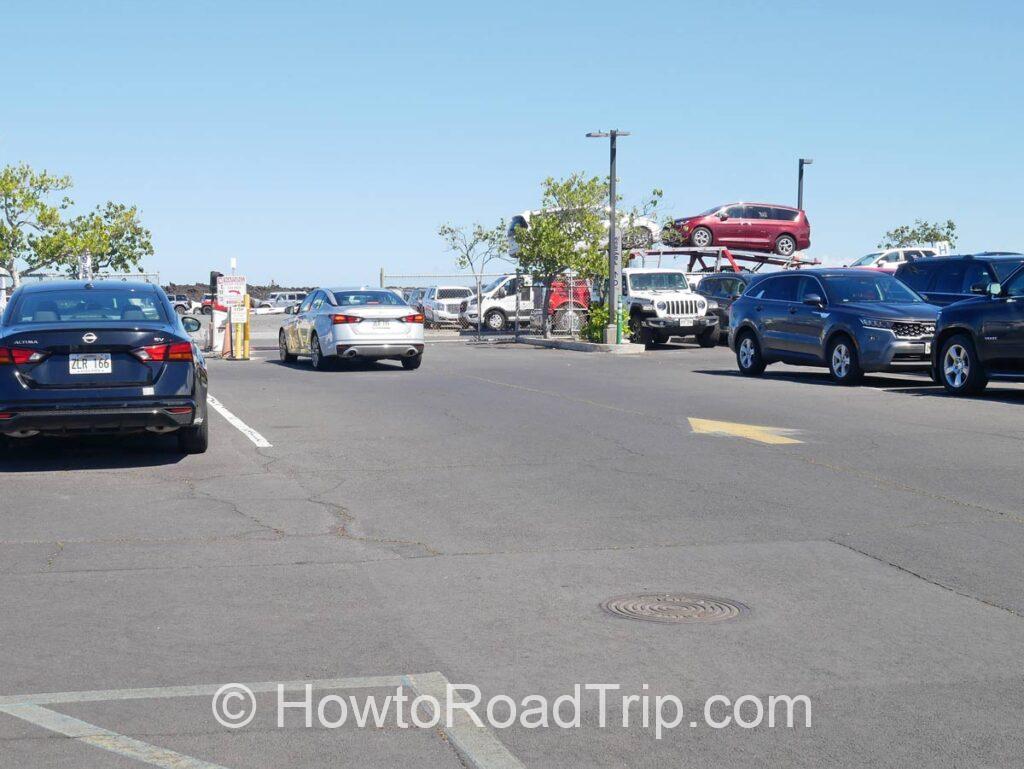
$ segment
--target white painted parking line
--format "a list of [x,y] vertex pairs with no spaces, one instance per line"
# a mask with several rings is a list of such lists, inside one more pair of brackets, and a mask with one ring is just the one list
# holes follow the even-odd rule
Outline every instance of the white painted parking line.
[[197,759],[107,730],[72,717],[35,705],[16,705],[5,707],[0,707],[0,711],[46,729],[71,738],[82,743],[165,769],[227,769],[222,766]]
[[259,448],[269,448],[273,445],[267,441],[261,434],[246,424],[220,403],[214,396],[207,395],[207,402],[211,406],[233,426],[237,429]]
[[[54,711],[41,706],[51,704],[192,697],[211,697],[223,687],[221,683],[184,686],[42,693],[0,696],[0,713],[15,717],[86,744],[167,769],[226,769],[221,766],[158,747]],[[302,691],[309,685],[313,690],[340,689],[410,688],[416,695],[429,695],[442,704],[447,700],[449,681],[440,671],[420,674],[249,683],[243,685],[254,693],[274,693],[281,687],[288,691]],[[453,748],[467,765],[475,769],[526,769],[485,726],[477,726],[468,714],[459,709],[450,725],[441,721],[445,734]]]
[[[524,765],[508,751],[502,743],[485,726],[477,726],[468,714],[461,710],[453,715],[452,724],[442,722],[445,733],[449,741],[468,766],[474,769],[525,769]],[[406,684],[418,695],[429,696],[442,703],[447,702],[449,680],[439,672],[405,676]]]

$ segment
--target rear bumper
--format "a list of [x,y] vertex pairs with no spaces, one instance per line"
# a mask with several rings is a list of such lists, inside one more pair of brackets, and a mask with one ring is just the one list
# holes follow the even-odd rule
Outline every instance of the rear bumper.
[[198,415],[201,419],[204,415],[197,412],[197,404],[193,399],[171,401],[165,400],[96,405],[95,403],[65,403],[0,405],[0,415],[11,415],[0,419],[0,433],[26,431],[36,431],[48,434],[103,432],[128,432],[141,430],[150,427],[182,427],[194,424]]
[[345,343],[336,345],[336,352],[339,357],[346,358],[398,358],[411,357],[422,354],[425,345],[421,342],[369,342],[367,343]]

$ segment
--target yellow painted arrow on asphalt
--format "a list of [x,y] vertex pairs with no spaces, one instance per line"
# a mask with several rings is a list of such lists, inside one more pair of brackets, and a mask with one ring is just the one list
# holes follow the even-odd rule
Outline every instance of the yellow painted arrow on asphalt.
[[799,444],[803,442],[785,435],[794,431],[788,429],[692,418],[687,418],[693,433],[745,438],[754,441],[772,445]]

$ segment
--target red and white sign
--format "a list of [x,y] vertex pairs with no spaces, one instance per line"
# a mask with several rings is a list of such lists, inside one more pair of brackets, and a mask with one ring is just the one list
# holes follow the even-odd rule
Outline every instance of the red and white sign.
[[230,307],[242,305],[247,291],[246,276],[232,275],[222,275],[217,280],[217,303],[222,306],[230,308]]

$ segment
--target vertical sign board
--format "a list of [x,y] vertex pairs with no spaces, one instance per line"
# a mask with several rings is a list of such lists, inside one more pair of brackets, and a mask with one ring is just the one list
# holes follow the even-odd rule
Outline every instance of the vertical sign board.
[[229,307],[240,305],[244,303],[244,298],[247,289],[245,276],[233,275],[222,275],[217,278],[217,303],[225,307]]

